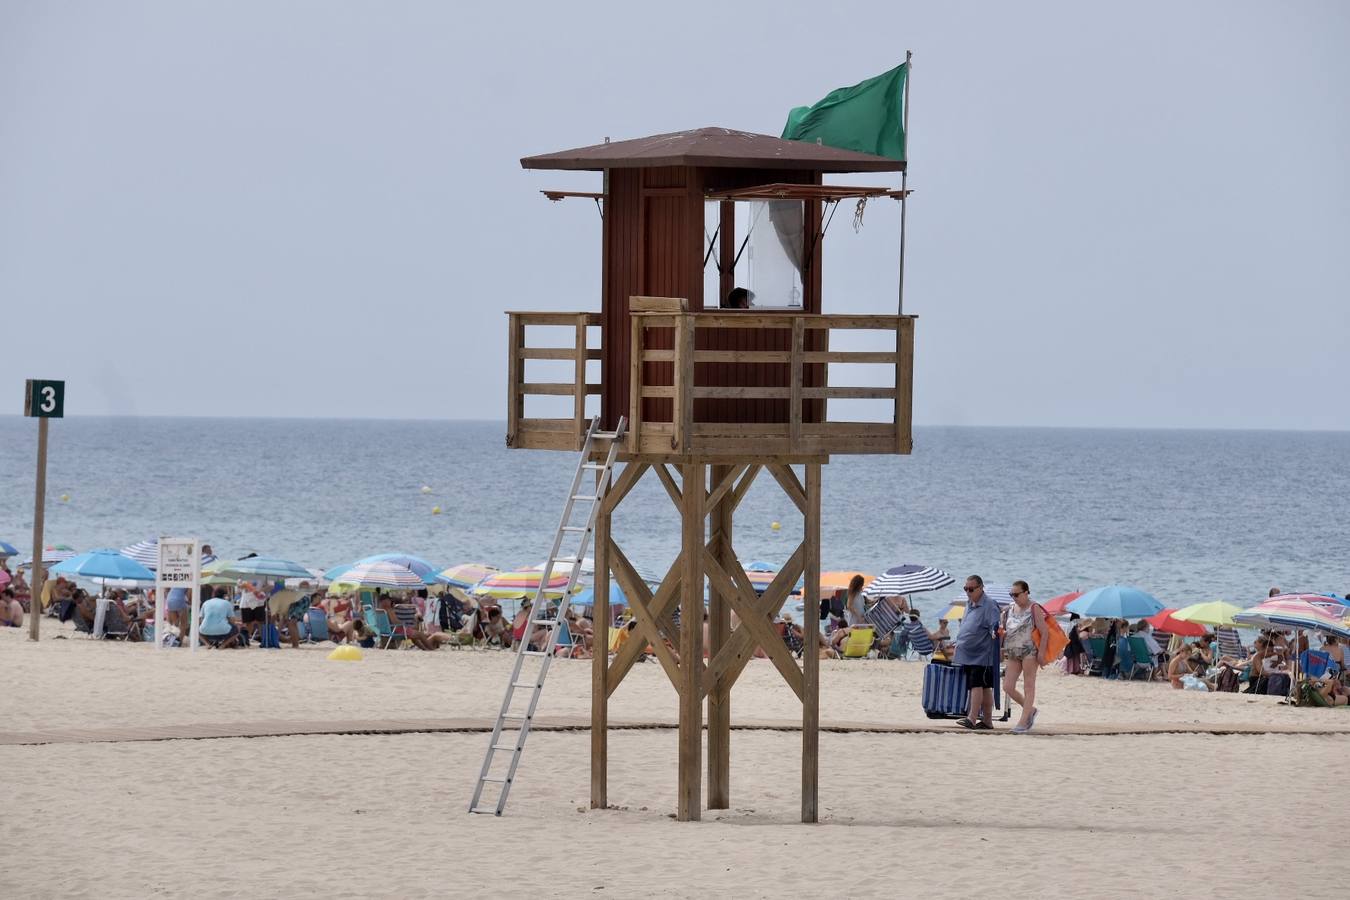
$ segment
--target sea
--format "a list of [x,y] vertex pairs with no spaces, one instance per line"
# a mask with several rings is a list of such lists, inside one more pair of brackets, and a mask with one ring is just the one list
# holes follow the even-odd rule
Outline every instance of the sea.
[[[1140,586],[1171,607],[1216,598],[1251,606],[1271,589],[1343,593],[1350,589],[1350,433],[951,427],[915,427],[912,456],[837,456],[823,469],[822,568],[876,573],[905,562],[937,566],[957,577],[958,584],[921,596],[921,608],[935,611],[960,596],[959,578],[976,572],[993,584],[1025,579],[1038,599],[1112,583]],[[539,564],[547,554],[577,459],[574,453],[506,449],[503,422],[113,417],[71,417],[50,423],[45,541],[86,549],[124,546],[158,534],[200,537],[226,558],[256,552],[323,569],[381,551],[407,552],[444,565],[482,561],[505,569]],[[637,567],[661,575],[678,552],[680,522],[656,476],[648,474],[613,519],[614,538]],[[37,420],[0,416],[0,539],[31,551]],[[758,478],[737,513],[734,536],[742,560],[782,564],[801,540],[801,517],[771,477]]]

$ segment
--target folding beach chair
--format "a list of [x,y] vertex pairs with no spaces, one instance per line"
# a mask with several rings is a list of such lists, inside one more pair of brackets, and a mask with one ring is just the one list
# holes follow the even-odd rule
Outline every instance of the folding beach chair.
[[1089,652],[1088,675],[1104,675],[1102,669],[1106,646],[1105,637],[1093,637],[1088,639],[1086,646]]
[[858,626],[852,628],[844,643],[841,654],[843,658],[865,658],[870,651],[875,637],[875,629],[871,626]]
[[1299,667],[1305,676],[1313,678],[1319,678],[1325,676],[1331,663],[1330,655],[1324,652],[1308,650],[1298,655]]
[[927,631],[919,621],[910,620],[902,629],[908,642],[909,648],[923,660],[927,660],[932,657],[936,649],[935,645]]
[[393,642],[395,635],[387,613],[384,609],[370,609],[363,611],[363,619],[367,627],[372,633],[378,645],[383,649],[387,649]]
[[1220,626],[1215,629],[1215,635],[1221,656],[1228,656],[1238,659],[1244,659],[1248,656],[1246,651],[1235,628],[1227,626]]
[[312,642],[330,641],[327,616],[321,608],[312,607],[305,612],[304,629],[307,641]]
[[392,638],[401,640],[410,639],[412,635],[419,631],[420,618],[416,607],[410,603],[401,603],[394,606],[395,621],[391,630]]
[[875,628],[877,634],[884,635],[894,632],[901,624],[902,620],[900,614],[891,603],[888,598],[883,597],[864,612],[864,620]]
[[1122,674],[1132,680],[1136,674],[1143,671],[1145,680],[1150,680],[1154,674],[1155,663],[1143,638],[1138,636],[1130,636],[1128,642],[1132,658],[1132,665],[1127,674],[1122,661]]

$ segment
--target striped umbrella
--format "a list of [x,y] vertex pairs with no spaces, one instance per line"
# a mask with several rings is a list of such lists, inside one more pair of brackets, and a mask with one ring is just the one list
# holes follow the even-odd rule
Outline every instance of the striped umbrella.
[[1323,594],[1297,593],[1299,594],[1282,594],[1274,596],[1247,610],[1247,612],[1270,610],[1287,610],[1295,612],[1304,612],[1307,605],[1324,611],[1330,615],[1337,617],[1345,614],[1345,605],[1337,598]]
[[450,585],[468,590],[484,579],[499,572],[498,568],[486,564],[474,563],[463,563],[443,570],[438,574]]
[[158,552],[158,537],[143,540],[123,548],[120,552],[124,556],[153,571],[157,568],[159,559]]
[[409,569],[421,578],[426,585],[448,583],[440,576],[439,568],[421,557],[400,553],[382,553],[361,558],[355,562],[359,564],[374,562],[391,562]]
[[1321,595],[1279,595],[1233,616],[1235,624],[1251,627],[1267,627],[1272,626],[1318,630],[1339,635],[1345,619],[1336,611],[1342,608],[1334,604],[1334,609],[1314,600],[1326,601]]
[[332,588],[338,591],[363,588],[382,588],[398,590],[415,590],[425,587],[425,583],[421,577],[406,567],[387,561],[356,564],[333,581]]
[[903,564],[889,569],[869,584],[863,593],[870,598],[897,596],[936,590],[954,583],[954,578],[946,572],[933,567],[910,564]]
[[763,594],[778,575],[778,571],[769,571],[758,569],[747,569],[746,574],[751,586],[754,590],[756,594]]
[[[64,561],[76,555],[76,551],[70,546],[62,544],[44,546],[41,562],[45,565]],[[30,555],[20,564],[21,568],[32,566],[33,560]]]
[[[543,573],[539,571],[524,570],[511,572],[502,572],[491,575],[474,586],[470,592],[477,596],[484,596],[507,600],[533,598],[539,589]],[[560,597],[566,589],[569,577],[555,571],[545,585],[546,596]]]
[[0,558],[18,555],[20,551],[16,547],[9,543],[4,541],[0,541]]

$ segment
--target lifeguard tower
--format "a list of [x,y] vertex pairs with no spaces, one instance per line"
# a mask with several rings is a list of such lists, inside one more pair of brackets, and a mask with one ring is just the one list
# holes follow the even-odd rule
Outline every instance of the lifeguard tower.
[[[591,806],[607,806],[608,702],[640,654],[650,648],[679,695],[678,820],[700,819],[706,699],[708,808],[728,808],[732,687],[757,648],[762,648],[802,704],[802,821],[817,821],[819,634],[811,614],[819,602],[822,467],[834,454],[906,454],[910,452],[914,317],[826,312],[822,286],[822,241],[839,203],[902,194],[892,188],[825,185],[828,174],[903,172],[904,161],[721,128],[703,128],[526,157],[524,169],[600,171],[604,184],[598,193],[544,191],[551,198],[592,198],[602,210],[602,292],[598,312],[509,312],[507,446],[583,452],[554,553],[569,529],[594,542],[595,590],[591,730]],[[738,560],[732,533],[736,509],[756,476],[771,476],[804,517],[803,539],[766,591],[757,595]],[[614,512],[647,472],[658,478],[681,515],[680,553],[654,593],[648,588],[610,530]],[[518,661],[472,806],[479,806],[484,780],[510,787],[542,684],[520,676]],[[771,623],[800,578],[804,578],[805,646],[800,667]],[[603,651],[609,645],[611,572],[631,604],[637,630],[612,659]],[[533,360],[563,360],[572,376],[567,381],[530,381],[527,366]],[[571,398],[571,416],[529,416],[526,404],[530,397]],[[567,327],[568,346],[538,346],[530,340],[535,326]],[[870,372],[853,386],[831,383],[832,363]],[[592,501],[594,514],[581,525],[568,525],[573,500]],[[880,349],[852,350],[856,331],[881,332]],[[516,687],[532,688],[526,713],[509,715]],[[509,773],[490,778],[493,752],[510,753]],[[597,475],[595,494],[576,493],[587,468]],[[706,584],[710,647],[702,647]],[[598,421],[588,411],[588,398],[599,397]],[[588,362],[598,360],[598,382],[588,375]],[[844,415],[835,415],[836,401],[848,401]],[[866,422],[855,410],[871,406]]]

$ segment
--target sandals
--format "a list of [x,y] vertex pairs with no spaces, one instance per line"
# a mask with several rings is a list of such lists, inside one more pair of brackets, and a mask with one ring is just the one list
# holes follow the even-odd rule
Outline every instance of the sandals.
[[956,720],[956,724],[968,730],[974,730],[978,727],[976,723],[971,720],[967,717],[964,717]]
[[994,730],[993,724],[981,721],[977,723],[973,726],[975,730]]

